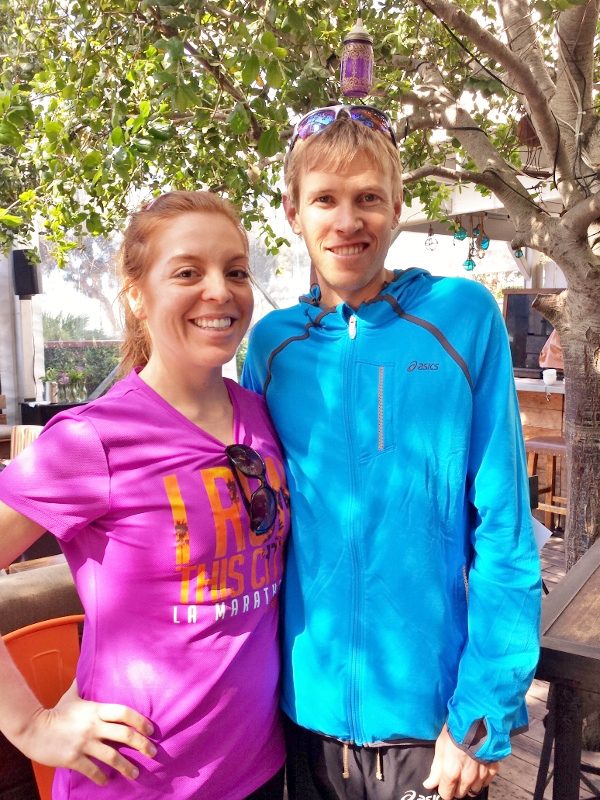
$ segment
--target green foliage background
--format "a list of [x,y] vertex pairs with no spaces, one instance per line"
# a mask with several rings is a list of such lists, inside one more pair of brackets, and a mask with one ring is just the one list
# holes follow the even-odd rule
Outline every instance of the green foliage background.
[[[244,211],[246,224],[258,223],[272,251],[280,244],[265,218],[264,206],[278,207],[281,201],[279,178],[292,120],[312,107],[340,99],[338,71],[343,38],[356,21],[357,5],[324,0],[227,0],[219,3],[179,0],[0,0],[0,234],[5,245],[15,233],[27,233],[35,220],[48,240],[59,242],[58,261],[73,244],[67,233],[100,234],[120,227],[130,205],[168,188],[208,188],[227,193]],[[499,78],[494,60],[480,53],[484,71],[471,53],[471,44],[454,35],[419,6],[407,0],[385,0],[376,7],[363,6],[363,17],[375,41],[376,82],[369,102],[386,108],[394,116],[402,115],[405,96],[413,87],[413,77],[395,65],[394,56],[430,59],[442,68],[449,91],[458,97],[465,88],[486,98],[486,110],[476,118],[504,156],[518,163],[513,122],[521,101]],[[453,151],[470,165],[457,140],[432,146],[429,131],[409,131],[400,144],[407,170],[427,161],[442,164]],[[424,180],[406,189],[408,204],[414,196],[429,203],[432,216],[439,212],[442,198],[440,184]],[[498,29],[495,4],[486,0],[462,0],[455,5],[478,15],[490,30]],[[570,0],[536,3],[548,18],[540,40],[549,44],[557,3],[570,5]]]

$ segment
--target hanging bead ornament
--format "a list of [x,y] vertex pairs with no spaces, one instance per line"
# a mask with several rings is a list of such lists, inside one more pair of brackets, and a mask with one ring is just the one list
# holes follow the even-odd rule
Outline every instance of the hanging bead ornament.
[[474,252],[470,243],[467,259],[463,262],[463,266],[466,271],[472,271],[476,267],[476,263],[473,258]]
[[[471,271],[477,266],[474,258],[483,259],[485,256],[490,244],[490,240],[485,231],[484,226],[484,215],[481,213],[479,224],[473,225],[473,221],[471,216],[471,237],[469,243],[467,259],[463,262],[463,266],[467,271]],[[460,228],[455,234],[463,230],[465,235],[461,238],[463,239],[466,237],[467,233],[464,229],[461,224]]]
[[490,240],[485,231],[484,226],[484,215],[481,215],[480,220],[480,224],[474,228],[473,235],[476,236],[477,254],[478,258],[481,259],[485,256],[486,252],[489,248],[490,244]]
[[463,226],[460,217],[458,219],[458,228],[455,229],[453,236],[454,240],[458,241],[462,241],[467,238],[468,234],[466,230]]
[[361,98],[369,94],[373,81],[373,39],[365,28],[362,20],[359,16],[356,23],[343,40],[343,51],[340,69],[340,79],[342,95],[346,97]]
[[431,224],[430,224],[427,237],[424,243],[425,248],[429,251],[435,250],[438,245],[438,239],[434,236],[433,232],[433,228]]
[[514,256],[517,258],[522,258],[524,255],[522,248],[518,247],[514,252]]

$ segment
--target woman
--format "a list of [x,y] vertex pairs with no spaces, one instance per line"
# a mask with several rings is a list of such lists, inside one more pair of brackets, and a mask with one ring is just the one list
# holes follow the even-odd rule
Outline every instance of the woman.
[[277,711],[278,655],[276,637],[278,590],[282,574],[282,550],[288,527],[287,493],[280,451],[262,400],[222,377],[221,366],[232,358],[251,320],[253,301],[249,278],[247,238],[231,205],[207,192],[171,192],[134,215],[124,235],[121,260],[126,329],[122,365],[132,371],[104,397],[54,417],[38,439],[0,476],[0,566],[8,564],[48,528],[60,539],[87,615],[76,685],[51,711],[41,708],[0,646],[0,728],[31,759],[57,766],[53,797],[75,800],[112,799],[276,800],[281,797],[284,753]]

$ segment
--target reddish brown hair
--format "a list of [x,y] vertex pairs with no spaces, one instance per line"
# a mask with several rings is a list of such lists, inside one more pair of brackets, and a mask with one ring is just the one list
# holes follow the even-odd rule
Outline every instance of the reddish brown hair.
[[207,191],[172,191],[158,197],[141,210],[132,215],[125,231],[119,253],[119,269],[121,281],[121,289],[119,296],[124,312],[124,335],[121,350],[121,374],[127,374],[134,366],[146,366],[151,353],[151,341],[144,321],[137,318],[130,307],[127,296],[129,289],[142,281],[148,268],[148,244],[156,229],[165,221],[190,212],[221,214],[230,219],[239,230],[248,246],[248,239],[237,212],[233,205],[219,196]]

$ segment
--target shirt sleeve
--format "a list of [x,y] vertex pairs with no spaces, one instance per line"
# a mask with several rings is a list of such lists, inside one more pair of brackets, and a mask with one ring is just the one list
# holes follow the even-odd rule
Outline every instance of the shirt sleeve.
[[261,362],[259,343],[259,338],[257,334],[257,328],[254,327],[249,337],[247,352],[242,371],[240,383],[243,387],[261,395],[263,394],[263,383],[260,376],[260,372],[264,373],[264,361],[262,370],[259,369]]
[[37,439],[0,473],[0,500],[15,510],[52,532],[57,538],[67,541],[86,525],[106,513],[109,507],[110,487],[109,471],[105,452],[94,426],[82,417],[52,420]]
[[541,602],[541,577],[539,556],[533,535],[525,454],[508,340],[503,320],[494,302],[486,340],[473,390],[473,412],[467,493],[472,517],[471,540],[473,555],[468,580],[468,640],[460,661],[457,686],[449,705],[448,728],[455,742],[477,759],[493,762],[510,754],[510,736],[527,726],[525,695],[533,677],[539,654],[539,633]]

